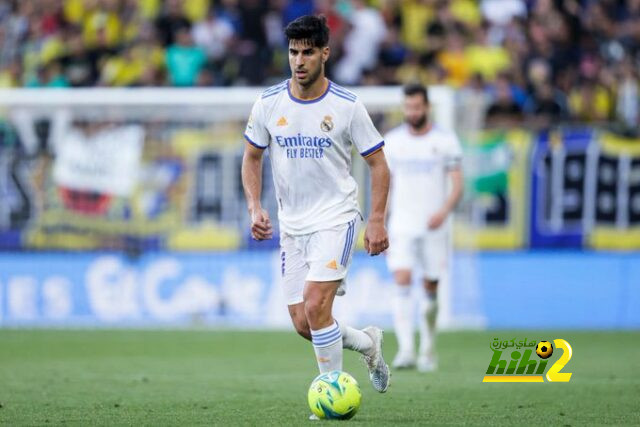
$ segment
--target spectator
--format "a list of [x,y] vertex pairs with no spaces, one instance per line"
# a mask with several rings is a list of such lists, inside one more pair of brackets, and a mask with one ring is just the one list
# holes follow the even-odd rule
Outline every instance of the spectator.
[[282,3],[288,3],[284,8],[282,15],[282,23],[285,27],[288,23],[301,16],[306,15],[312,14],[314,11],[314,2],[311,0],[292,0]]
[[344,55],[336,66],[335,77],[340,82],[349,85],[357,84],[365,70],[374,68],[378,58],[380,47],[386,35],[386,26],[379,11],[367,6],[364,0],[352,0],[353,10],[350,18],[351,28],[345,39],[344,50]]
[[468,60],[464,50],[464,37],[458,32],[454,30],[448,33],[446,37],[446,48],[438,56],[438,62],[445,71],[447,75],[446,83],[456,88],[463,86],[469,79],[470,71]]
[[468,84],[459,91],[457,98],[456,122],[457,128],[461,129],[465,134],[472,135],[483,127],[485,122],[485,118],[490,99],[486,84],[481,74],[476,73],[471,78]]
[[481,11],[490,24],[502,27],[506,26],[515,17],[523,17],[527,15],[527,9],[524,0],[481,0]]
[[617,92],[618,96],[616,108],[616,117],[617,121],[623,124],[625,128],[630,129],[636,128],[640,123],[640,91],[637,73],[631,61],[627,58],[621,65],[619,71],[619,76],[617,88]]
[[240,0],[239,7],[241,28],[240,41],[238,45],[237,53],[240,58],[240,66],[238,78],[243,84],[256,85],[260,84],[264,81],[267,69],[267,65],[270,61],[271,57],[271,52],[268,48],[267,37],[264,19],[269,9],[259,0]]
[[177,33],[185,28],[190,29],[191,27],[191,23],[187,18],[183,12],[182,4],[182,0],[166,0],[166,10],[156,21],[156,30],[162,44],[166,47],[175,44]]
[[566,101],[562,95],[555,90],[549,81],[545,80],[540,82],[535,86],[533,94],[525,106],[525,112],[529,114],[532,127],[541,128],[547,128],[554,124],[559,123],[567,118],[567,110]]
[[106,61],[101,71],[100,84],[107,86],[131,86],[138,83],[142,76],[145,68],[148,65],[135,56],[133,46],[128,46],[121,54],[113,56]]
[[93,7],[86,12],[86,16],[83,21],[83,34],[86,45],[90,48],[100,45],[103,47],[113,48],[118,46],[122,40],[122,22],[118,13],[119,0],[100,0],[93,3]]
[[22,73],[20,64],[18,60],[14,60],[14,61],[4,68],[0,68],[0,88],[12,88],[19,87],[21,84],[20,77]]
[[569,95],[569,105],[573,117],[580,121],[592,121],[601,122],[610,118],[612,106],[612,101],[611,96],[608,90],[600,85],[595,79],[583,79],[580,84],[572,89]]
[[425,39],[425,31],[433,17],[433,10],[425,1],[419,0],[406,0],[399,3],[400,15],[402,39],[409,49],[415,52],[420,53],[424,52],[430,42],[428,39]]
[[497,80],[495,87],[495,98],[493,102],[489,107],[487,111],[486,122],[489,127],[510,127],[515,126],[521,123],[523,118],[523,110],[513,98],[513,93],[508,80],[504,77]]
[[211,9],[208,18],[198,23],[193,27],[192,32],[193,39],[196,44],[204,49],[209,59],[215,62],[219,62],[223,60],[233,42],[235,35],[235,31],[233,25],[215,9]]
[[502,46],[494,46],[489,44],[488,37],[489,26],[486,23],[477,29],[474,39],[475,43],[470,44],[466,49],[465,54],[470,73],[480,73],[488,81],[493,81],[499,73],[506,70],[510,67],[511,63],[508,51]]
[[71,86],[70,85],[64,74],[60,62],[54,61],[43,67],[39,70],[38,77],[27,83],[27,86],[32,87],[65,88]]
[[183,27],[176,32],[176,43],[172,45],[167,49],[166,56],[166,61],[170,83],[175,86],[192,86],[196,83],[198,76],[206,62],[206,56],[204,50],[200,47],[195,45],[189,28]]
[[99,75],[98,62],[104,53],[96,50],[88,50],[85,44],[80,30],[72,27],[65,36],[65,44],[67,47],[67,54],[60,59],[64,74],[70,85],[74,87],[91,86],[97,83]]

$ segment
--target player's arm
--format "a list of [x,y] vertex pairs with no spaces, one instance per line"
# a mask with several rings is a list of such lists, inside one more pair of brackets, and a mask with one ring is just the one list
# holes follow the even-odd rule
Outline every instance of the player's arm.
[[365,159],[370,169],[371,181],[371,210],[364,237],[365,248],[370,255],[377,255],[389,247],[387,232],[385,226],[386,208],[390,182],[390,172],[385,158],[384,151],[381,149],[369,155]]
[[441,226],[449,214],[453,211],[463,195],[463,176],[461,166],[458,165],[448,170],[447,175],[451,183],[451,189],[446,199],[444,204],[439,211],[430,218],[428,225],[430,229],[436,229]]
[[242,181],[251,221],[251,229],[252,237],[257,240],[271,239],[273,231],[268,213],[261,206],[262,174],[262,169],[263,149],[257,147],[246,141],[241,170]]

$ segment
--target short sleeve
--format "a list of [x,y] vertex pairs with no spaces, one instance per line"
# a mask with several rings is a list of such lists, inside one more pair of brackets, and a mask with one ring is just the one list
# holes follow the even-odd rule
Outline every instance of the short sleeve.
[[462,158],[462,150],[461,145],[457,137],[454,133],[451,133],[449,138],[447,138],[447,144],[445,148],[445,168],[448,170],[456,169],[461,166]]
[[270,142],[270,137],[265,124],[264,109],[260,98],[253,105],[252,111],[247,123],[244,135],[245,138],[249,143],[258,148],[263,149],[267,148]]
[[364,106],[360,100],[356,100],[354,108],[355,108],[350,127],[350,136],[351,140],[355,145],[359,153],[365,158],[379,150],[384,146],[384,142],[380,134],[375,127],[371,119]]

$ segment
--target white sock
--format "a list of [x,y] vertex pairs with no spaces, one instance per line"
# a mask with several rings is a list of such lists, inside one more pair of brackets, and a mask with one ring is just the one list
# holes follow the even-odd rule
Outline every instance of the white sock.
[[317,330],[311,330],[312,341],[320,373],[329,372],[335,370],[342,371],[342,336],[339,325],[334,321],[330,326]]
[[420,301],[420,321],[419,323],[420,339],[419,355],[433,355],[435,336],[435,330],[438,307],[437,300],[437,294],[428,294],[426,291]]
[[414,354],[414,322],[413,301],[411,297],[411,286],[396,285],[395,290],[396,290],[393,302],[393,312],[395,333],[398,341],[399,353],[410,354]]
[[369,335],[362,331],[349,326],[344,325],[335,321],[338,323],[342,336],[342,342],[343,348],[349,349],[364,354],[368,353],[374,344]]

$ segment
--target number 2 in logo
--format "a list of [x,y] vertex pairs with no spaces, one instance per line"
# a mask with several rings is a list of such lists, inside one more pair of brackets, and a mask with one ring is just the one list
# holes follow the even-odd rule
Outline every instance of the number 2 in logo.
[[561,357],[551,366],[546,375],[547,381],[552,382],[569,382],[572,375],[572,373],[566,372],[560,372],[566,365],[572,357],[572,349],[569,343],[563,339],[555,339],[554,343],[557,349],[562,349],[563,353]]

